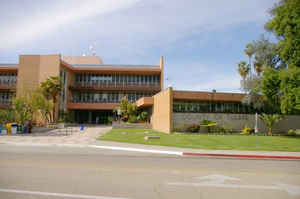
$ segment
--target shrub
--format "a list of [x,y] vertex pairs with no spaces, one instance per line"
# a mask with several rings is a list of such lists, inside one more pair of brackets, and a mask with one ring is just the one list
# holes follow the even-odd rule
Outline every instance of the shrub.
[[247,126],[245,126],[244,129],[243,129],[241,134],[249,135],[250,134],[254,134],[254,130],[255,132],[254,128],[251,128]]
[[286,135],[291,136],[299,136],[300,134],[300,129],[295,130],[291,129],[286,133]]
[[106,119],[108,120],[108,124],[112,124],[113,119],[114,118],[110,116]]
[[129,123],[136,123],[138,121],[136,116],[135,115],[131,115],[128,120]]
[[146,121],[147,119],[148,113],[146,112],[142,112],[137,116],[137,120],[140,121]]
[[174,130],[176,132],[187,132],[188,130],[189,125],[184,123],[183,124],[179,124],[181,125],[175,127]]
[[273,136],[272,135],[273,126],[281,120],[284,118],[280,115],[276,114],[266,114],[262,113],[264,114],[259,115],[259,117],[265,124],[268,128],[268,135],[269,135]]
[[211,128],[215,127],[217,124],[217,122],[215,121],[205,120],[201,120],[203,121],[199,124],[202,126],[208,127],[207,128],[209,134],[211,132]]
[[200,128],[200,125],[198,124],[192,124],[190,125],[189,125],[187,129],[189,133],[190,132],[199,132]]

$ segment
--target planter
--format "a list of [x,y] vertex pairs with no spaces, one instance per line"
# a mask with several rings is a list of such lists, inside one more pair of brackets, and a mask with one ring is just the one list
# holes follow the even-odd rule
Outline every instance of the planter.
[[2,129],[1,132],[2,135],[7,135],[7,130],[6,129]]
[[65,127],[65,123],[58,123],[58,128],[60,128],[60,129]]

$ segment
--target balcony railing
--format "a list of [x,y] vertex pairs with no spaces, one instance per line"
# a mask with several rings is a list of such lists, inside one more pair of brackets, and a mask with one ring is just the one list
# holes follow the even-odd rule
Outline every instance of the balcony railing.
[[90,82],[92,83],[75,83],[69,87],[72,89],[79,90],[83,89],[90,90],[96,90],[115,91],[160,91],[161,89],[160,84],[120,84],[106,83],[100,84],[94,83]]
[[0,99],[0,109],[4,109],[8,108],[12,106],[12,102],[11,99]]
[[1,81],[0,82],[0,89],[2,90],[6,90],[15,89],[16,87],[16,82]]

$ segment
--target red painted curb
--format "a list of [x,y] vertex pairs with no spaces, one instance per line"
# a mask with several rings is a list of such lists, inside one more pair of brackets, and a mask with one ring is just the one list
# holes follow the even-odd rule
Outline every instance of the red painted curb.
[[233,154],[217,154],[201,153],[197,153],[183,152],[183,155],[194,156],[203,156],[220,157],[226,157],[243,158],[247,158],[264,159],[283,159],[296,160],[300,160],[300,156],[282,156],[264,155],[251,155]]

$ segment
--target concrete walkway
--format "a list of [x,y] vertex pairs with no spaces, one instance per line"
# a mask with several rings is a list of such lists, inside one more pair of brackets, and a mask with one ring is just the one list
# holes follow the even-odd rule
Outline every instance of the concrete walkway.
[[109,126],[93,126],[89,127],[85,127],[84,131],[80,131],[79,127],[74,127],[66,129],[55,129],[45,132],[28,134],[6,135],[0,135],[0,143],[5,143],[10,144],[8,143],[23,144],[72,144],[85,145],[96,144],[97,141],[96,138],[108,132],[112,128]]
[[287,152],[265,151],[252,151],[230,150],[208,150],[198,149],[182,148],[162,146],[146,145],[138,144],[122,143],[118,142],[102,141],[96,140],[97,137],[103,135],[111,129],[111,126],[92,126],[90,127],[86,127],[84,131],[79,131],[79,127],[73,127],[73,133],[69,132],[68,134],[63,130],[57,129],[46,132],[40,133],[27,134],[15,135],[0,135],[0,144],[10,144],[33,145],[37,144],[58,145],[64,145],[64,144],[73,146],[77,145],[81,147],[87,145],[109,147],[113,147],[132,148],[144,150],[170,151],[188,153],[215,154],[228,154],[251,155],[278,156],[296,156],[300,157],[300,152]]

